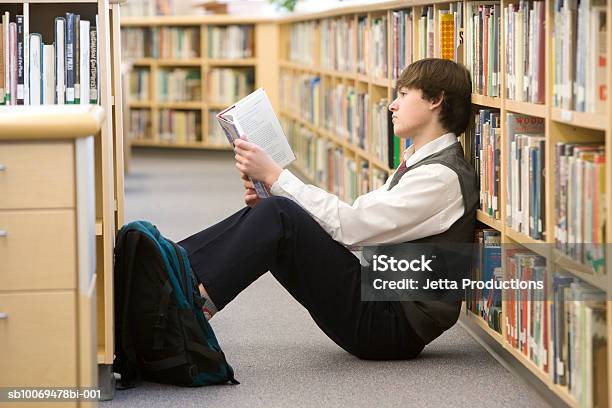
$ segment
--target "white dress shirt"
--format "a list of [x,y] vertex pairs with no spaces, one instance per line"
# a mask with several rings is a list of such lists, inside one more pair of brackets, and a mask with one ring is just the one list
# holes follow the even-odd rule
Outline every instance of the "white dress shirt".
[[[288,170],[284,170],[271,188],[272,195],[286,197],[296,202],[308,212],[334,240],[352,249],[367,245],[405,242],[442,233],[464,214],[464,208],[460,186],[457,174],[446,166],[439,164],[428,164],[416,168],[403,175],[397,185],[388,192],[388,186],[392,177],[380,188],[358,197],[352,205],[342,201],[335,195],[315,186],[305,184]],[[415,152],[413,145],[403,152],[407,167],[457,142],[457,137],[452,133],[447,133],[428,143]]]

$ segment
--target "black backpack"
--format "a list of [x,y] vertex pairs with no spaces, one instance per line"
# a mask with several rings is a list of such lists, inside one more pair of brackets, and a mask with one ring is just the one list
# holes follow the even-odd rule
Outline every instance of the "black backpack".
[[112,369],[121,375],[120,388],[132,388],[139,379],[185,386],[196,386],[227,383],[238,384],[234,377],[233,370],[226,360],[213,331],[202,311],[203,301],[185,249],[162,236],[155,226],[141,220],[124,225],[118,233],[114,255],[115,358]]

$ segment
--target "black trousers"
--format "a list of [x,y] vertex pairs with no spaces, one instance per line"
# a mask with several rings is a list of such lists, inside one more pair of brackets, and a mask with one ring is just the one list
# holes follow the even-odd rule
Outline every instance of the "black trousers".
[[346,248],[332,239],[307,212],[291,200],[280,197],[271,197],[261,201],[253,208],[246,207],[222,221],[178,243],[188,251],[193,270],[219,311],[260,276],[269,271],[293,297],[307,309],[316,323],[328,337],[349,353],[364,359],[408,359],[416,357],[424,347],[424,343],[415,333],[409,324],[399,302],[361,302],[361,274],[359,260]]

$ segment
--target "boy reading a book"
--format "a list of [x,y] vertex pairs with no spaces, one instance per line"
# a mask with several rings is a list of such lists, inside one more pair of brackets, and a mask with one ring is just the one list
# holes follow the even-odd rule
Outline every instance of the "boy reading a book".
[[[193,269],[201,283],[200,290],[206,299],[204,310],[209,319],[267,270],[307,309],[316,323],[334,342],[353,355],[366,359],[410,359],[418,355],[425,346],[457,321],[461,302],[361,301],[360,261],[350,250],[368,245],[410,242],[472,242],[478,193],[474,169],[466,162],[457,136],[465,131],[471,118],[471,80],[467,70],[454,62],[440,59],[425,59],[413,63],[404,70],[396,83],[397,97],[390,105],[394,134],[403,139],[410,138],[414,144],[403,153],[403,162],[382,187],[357,198],[352,205],[341,201],[338,197],[315,186],[304,184],[288,170],[283,170],[258,146],[245,140],[235,142],[236,166],[244,179],[246,208],[179,243],[187,249]],[[265,182],[273,197],[258,200],[248,177]]]

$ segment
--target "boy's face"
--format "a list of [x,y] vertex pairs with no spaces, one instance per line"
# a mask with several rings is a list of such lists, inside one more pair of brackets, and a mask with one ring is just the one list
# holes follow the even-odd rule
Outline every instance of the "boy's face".
[[418,136],[421,132],[432,120],[436,120],[434,112],[431,108],[433,103],[422,98],[422,91],[419,89],[410,89],[403,87],[398,90],[397,98],[389,105],[389,109],[392,113],[393,128],[395,135],[401,138],[409,138]]

